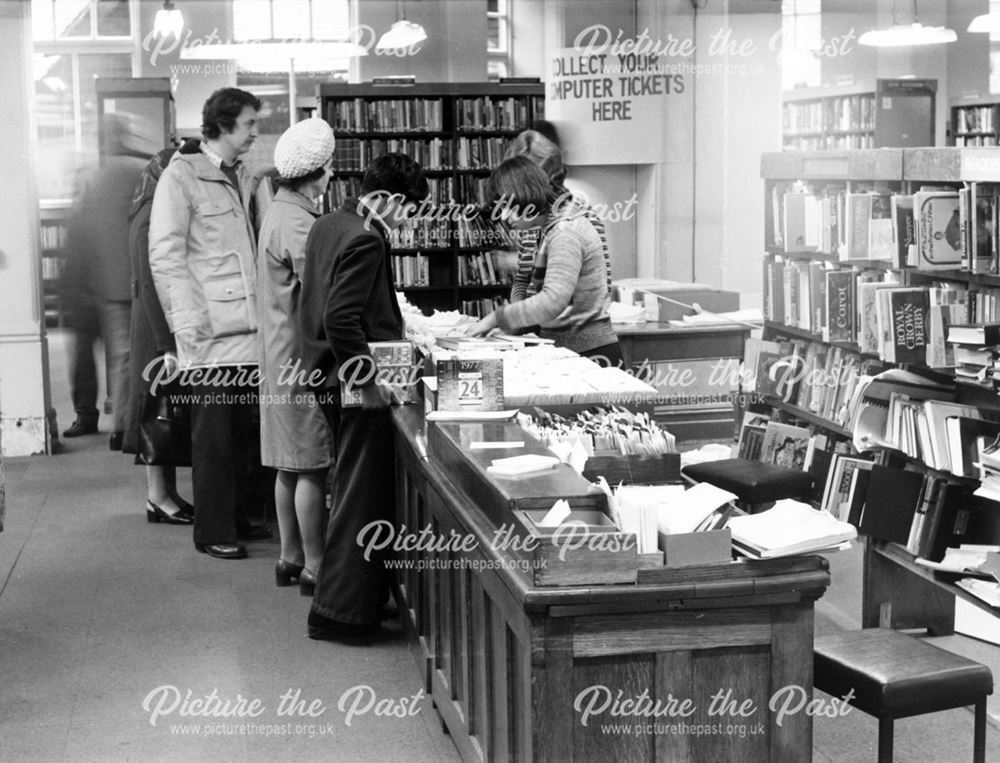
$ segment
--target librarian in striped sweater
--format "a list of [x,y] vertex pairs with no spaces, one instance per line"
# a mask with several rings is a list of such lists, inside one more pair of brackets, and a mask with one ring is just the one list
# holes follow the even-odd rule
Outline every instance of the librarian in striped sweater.
[[622,362],[621,353],[608,313],[608,288],[604,250],[601,237],[593,224],[577,205],[560,203],[561,189],[553,184],[546,173],[528,158],[517,156],[504,161],[490,175],[487,185],[487,202],[495,219],[500,220],[516,231],[540,230],[532,271],[532,296],[499,308],[470,327],[469,334],[484,335],[496,328],[508,333],[532,326],[540,326],[540,335],[584,356],[616,366]]

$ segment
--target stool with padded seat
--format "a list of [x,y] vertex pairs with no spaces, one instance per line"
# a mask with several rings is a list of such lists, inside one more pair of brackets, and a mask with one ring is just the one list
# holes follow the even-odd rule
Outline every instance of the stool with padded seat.
[[971,705],[975,705],[974,748],[974,763],[985,763],[986,697],[993,692],[993,676],[988,667],[939,648],[906,634],[881,628],[845,632],[814,639],[814,686],[835,697],[842,697],[853,691],[849,704],[879,719],[878,763],[889,763],[893,756],[893,725],[895,719]]
[[705,482],[735,494],[751,511],[778,500],[787,498],[808,499],[813,487],[813,478],[809,473],[791,468],[739,458],[721,460],[688,465],[681,470],[684,475],[697,482]]

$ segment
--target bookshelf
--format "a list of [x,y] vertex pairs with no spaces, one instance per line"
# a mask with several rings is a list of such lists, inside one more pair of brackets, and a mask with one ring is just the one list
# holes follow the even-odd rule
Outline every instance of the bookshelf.
[[346,197],[358,194],[365,167],[377,156],[390,152],[408,153],[426,169],[434,211],[431,218],[393,232],[394,280],[409,300],[426,312],[434,309],[457,310],[476,316],[484,315],[507,300],[516,264],[515,254],[505,251],[499,232],[473,214],[484,203],[485,183],[490,172],[502,159],[510,140],[544,114],[544,88],[543,84],[442,83],[421,85],[325,84],[319,87],[320,115],[332,125],[336,138],[333,178],[323,203],[326,210],[336,208]]
[[860,89],[856,86],[829,88],[821,91],[809,90],[787,96],[783,104],[783,125],[782,144],[784,149],[796,151],[863,150],[885,147],[904,147],[933,146],[935,142],[934,118],[937,80],[877,79],[873,89]]
[[[896,366],[865,345],[856,322],[851,336],[831,336],[832,303],[823,298],[815,310],[788,310],[785,293],[775,294],[792,281],[805,286],[812,272],[851,271],[855,286],[867,274],[879,279],[891,272],[897,276],[900,287],[948,285],[983,295],[984,299],[970,303],[967,322],[991,320],[1000,301],[1000,277],[993,273],[978,273],[962,267],[929,271],[901,266],[899,261],[842,260],[843,250],[835,231],[829,251],[787,251],[787,223],[780,218],[789,208],[783,202],[786,193],[817,192],[834,197],[839,193],[881,192],[906,195],[928,184],[958,190],[980,183],[1000,183],[1000,148],[905,148],[842,152],[786,152],[762,155],[761,175],[765,182],[765,251],[764,266],[765,318],[762,339],[785,342],[804,363],[803,377],[809,373],[808,357],[851,358],[856,374],[872,374]],[[952,632],[955,597],[961,598],[997,616],[1000,612],[954,584],[960,576],[933,571],[918,565],[904,544],[866,537],[862,610],[863,627],[926,628],[937,634]],[[836,416],[837,404],[816,409],[800,388],[764,395],[766,407],[844,442],[852,439],[842,417]],[[924,363],[915,362],[901,366],[954,384],[957,402],[1000,413],[1000,399],[992,385],[984,386],[955,376],[947,367],[928,369]],[[965,542],[1000,543],[1000,505],[985,498],[970,499],[978,536]],[[889,449],[876,454],[876,462],[970,486],[979,482],[930,467]],[[774,268],[793,269],[793,279],[775,278]],[[848,395],[852,381],[838,376],[839,386],[849,389],[830,393]],[[832,204],[832,214],[840,214],[844,207]],[[844,221],[830,223],[836,231]],[[854,301],[855,316],[862,308]]]
[[985,103],[981,104],[958,105],[951,108],[950,129],[950,144],[957,147],[986,147],[998,145],[997,118],[997,110],[1000,104],[994,103]]
[[61,282],[69,254],[67,243],[67,234],[68,222],[71,210],[71,201],[41,201],[40,208],[40,220],[41,266],[45,320],[48,327],[64,327],[64,311]]

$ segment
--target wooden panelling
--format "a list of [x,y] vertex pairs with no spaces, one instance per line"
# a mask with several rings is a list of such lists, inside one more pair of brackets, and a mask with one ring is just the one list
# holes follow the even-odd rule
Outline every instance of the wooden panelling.
[[[769,700],[780,691],[798,692],[794,687],[799,687],[812,695],[813,653],[811,642],[814,626],[813,607],[805,605],[793,607],[774,608],[774,637],[771,648]],[[772,727],[770,746],[770,760],[789,760],[796,750],[801,750],[812,743],[812,718],[805,712],[784,715],[781,725]]]
[[[640,655],[574,659],[572,693],[565,697],[564,713],[571,713],[573,718],[572,748],[567,740],[566,751],[571,749],[573,762],[586,761],[641,761],[653,759],[654,734],[637,733],[636,724],[643,720],[613,715],[607,701],[621,697],[634,699],[644,692],[649,693],[654,684],[654,658],[650,655]],[[595,714],[587,718],[575,708],[579,699],[579,708],[585,710],[592,705]],[[604,712],[596,714],[604,706]]]
[[[741,649],[702,650],[694,655],[694,697],[699,710],[689,721],[710,726],[710,733],[692,735],[693,761],[773,761],[777,763],[809,760],[811,753],[811,743],[794,754],[779,758],[769,757],[769,743],[768,682],[760,680],[770,671],[770,656],[767,647]],[[765,729],[763,734],[750,733],[762,723]]]
[[680,650],[710,649],[714,647],[758,645],[769,643],[771,638],[770,612],[768,608],[749,608],[711,611],[681,611],[653,616],[611,617],[578,617],[573,642],[574,655],[578,657],[617,654],[621,655]]

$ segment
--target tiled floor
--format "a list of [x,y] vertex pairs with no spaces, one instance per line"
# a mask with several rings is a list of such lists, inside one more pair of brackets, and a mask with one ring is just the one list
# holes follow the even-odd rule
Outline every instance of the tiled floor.
[[[0,761],[232,760],[457,761],[455,749],[426,699],[416,715],[404,718],[378,717],[371,711],[346,720],[352,697],[403,700],[421,691],[415,664],[402,635],[373,647],[349,647],[310,641],[304,633],[309,600],[272,582],[277,541],[248,544],[252,555],[246,561],[224,562],[194,552],[189,528],[147,524],[144,517],[142,472],[121,455],[108,451],[106,433],[65,442],[65,452],[55,456],[7,460],[8,527],[0,537]],[[895,759],[909,763],[971,760],[972,714],[962,709],[897,722]],[[845,718],[814,720],[815,761],[875,761],[877,721],[854,710]],[[831,557],[833,585],[817,605],[817,631],[857,627],[860,554],[856,550]],[[71,420],[58,335],[52,349],[54,399],[63,429]],[[1000,676],[1000,648],[958,637],[947,640],[949,648],[971,650]],[[226,717],[192,716],[192,701],[213,694],[231,706]],[[300,711],[317,699],[316,716],[278,714],[281,698],[297,694]],[[1000,760],[1000,723],[988,729],[989,759]],[[255,718],[239,712],[239,699],[264,705]],[[149,712],[158,705],[164,710],[156,719]]]

